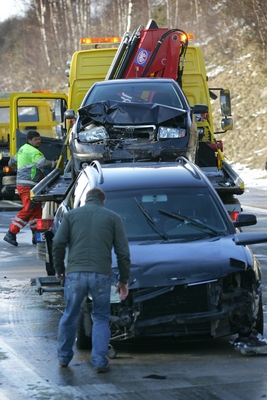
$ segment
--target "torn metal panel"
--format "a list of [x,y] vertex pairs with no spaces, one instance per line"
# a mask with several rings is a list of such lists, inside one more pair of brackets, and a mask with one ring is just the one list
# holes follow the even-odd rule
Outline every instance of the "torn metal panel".
[[81,118],[79,120],[79,125],[78,132],[89,122],[92,121],[105,125],[140,125],[153,124],[158,125],[170,120],[175,121],[176,118],[183,117],[187,114],[185,110],[166,106],[155,103],[143,103],[141,104],[137,103],[117,102],[109,100],[89,105],[79,109],[78,111]]

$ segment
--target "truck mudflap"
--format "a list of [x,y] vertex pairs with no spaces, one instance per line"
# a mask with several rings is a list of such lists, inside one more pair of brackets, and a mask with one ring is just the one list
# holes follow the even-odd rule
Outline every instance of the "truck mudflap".
[[219,171],[216,167],[201,167],[201,169],[205,174],[212,184],[214,188],[218,193],[220,195],[230,195],[234,194],[239,195],[243,194],[245,189],[243,180],[240,177],[232,168],[227,162],[222,162],[222,167]]
[[31,200],[38,202],[42,202],[53,201],[59,203],[64,199],[70,188],[73,181],[71,173],[66,173],[62,176],[60,168],[57,168],[52,171],[35,186],[31,189]]

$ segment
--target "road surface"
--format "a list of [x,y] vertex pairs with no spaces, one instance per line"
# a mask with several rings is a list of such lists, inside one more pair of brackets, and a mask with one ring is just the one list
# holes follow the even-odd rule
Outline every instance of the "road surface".
[[[0,211],[0,254],[1,258],[0,273],[0,400],[19,400],[37,399],[42,400],[91,400],[146,400],[152,398],[156,400],[196,400],[259,400],[267,397],[266,367],[267,357],[263,356],[244,357],[235,351],[229,342],[235,338],[229,337],[213,341],[190,343],[164,343],[135,345],[123,344],[117,347],[118,355],[111,362],[110,372],[106,374],[96,374],[90,366],[90,352],[75,349],[75,355],[68,369],[59,368],[56,353],[57,325],[64,309],[64,304],[61,292],[47,292],[40,296],[36,291],[36,287],[31,285],[31,278],[46,275],[43,263],[35,258],[35,247],[31,243],[31,232],[26,227],[18,236],[19,245],[17,248],[5,243],[3,237],[16,211]],[[245,212],[254,212],[258,218],[258,224],[254,229],[267,231],[266,220],[267,213],[264,195],[250,193],[244,197],[243,206]],[[262,265],[263,275],[263,301],[266,308],[267,301],[267,246],[264,244],[252,246]],[[265,331],[267,334],[267,326],[265,322]]]

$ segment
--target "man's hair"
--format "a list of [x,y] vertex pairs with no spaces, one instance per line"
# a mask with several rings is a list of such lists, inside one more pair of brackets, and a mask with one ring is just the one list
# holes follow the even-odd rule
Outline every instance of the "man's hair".
[[33,130],[29,130],[31,131],[28,131],[26,136],[26,140],[28,143],[28,140],[31,140],[35,137],[40,137],[40,136],[39,132]]
[[88,191],[87,195],[86,196],[86,201],[87,201],[89,197],[94,196],[100,198],[103,203],[104,203],[105,199],[105,194],[100,188],[96,187],[97,188],[94,188]]

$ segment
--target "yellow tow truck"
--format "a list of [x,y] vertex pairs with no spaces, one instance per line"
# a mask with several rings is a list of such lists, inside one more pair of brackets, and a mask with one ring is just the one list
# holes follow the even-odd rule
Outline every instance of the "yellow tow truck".
[[27,130],[36,130],[40,133],[42,140],[40,149],[49,160],[58,159],[64,143],[64,138],[66,134],[66,129],[64,121],[64,113],[67,108],[67,96],[63,94],[50,93],[50,91],[33,92],[0,93],[0,187],[1,197],[5,199],[15,199],[16,169],[9,167],[8,164],[9,159],[14,156],[19,148],[25,143]]
[[[241,204],[236,196],[244,193],[244,182],[225,159],[222,140],[217,140],[216,136],[234,128],[231,116],[231,109],[230,90],[222,88],[209,88],[204,56],[200,48],[191,44],[192,35],[186,33],[178,29],[158,28],[153,20],[149,22],[146,28],[140,27],[131,34],[126,32],[122,38],[82,38],[79,44],[94,47],[75,52],[67,65],[68,68],[65,73],[69,79],[68,102],[68,111],[73,110],[73,113],[66,113],[69,123],[70,138],[65,142],[67,151],[68,169],[73,164],[69,143],[73,125],[83,98],[95,82],[112,79],[150,77],[165,77],[174,79],[179,83],[191,107],[199,104],[208,106],[208,113],[197,115],[198,137],[197,156],[194,162],[201,167],[219,194],[233,219],[241,210]],[[48,189],[64,175],[62,165],[52,176],[40,183],[33,191],[32,196],[37,200],[60,202],[66,193],[67,184],[65,177],[63,186],[57,183],[57,191]],[[217,101],[216,107],[221,109],[221,118],[214,122],[213,105]],[[143,60],[144,54],[148,55],[146,63],[137,65],[139,59]],[[88,155],[94,153],[92,144],[88,149]],[[71,180],[76,176],[72,173]],[[106,46],[99,47],[102,43]]]

